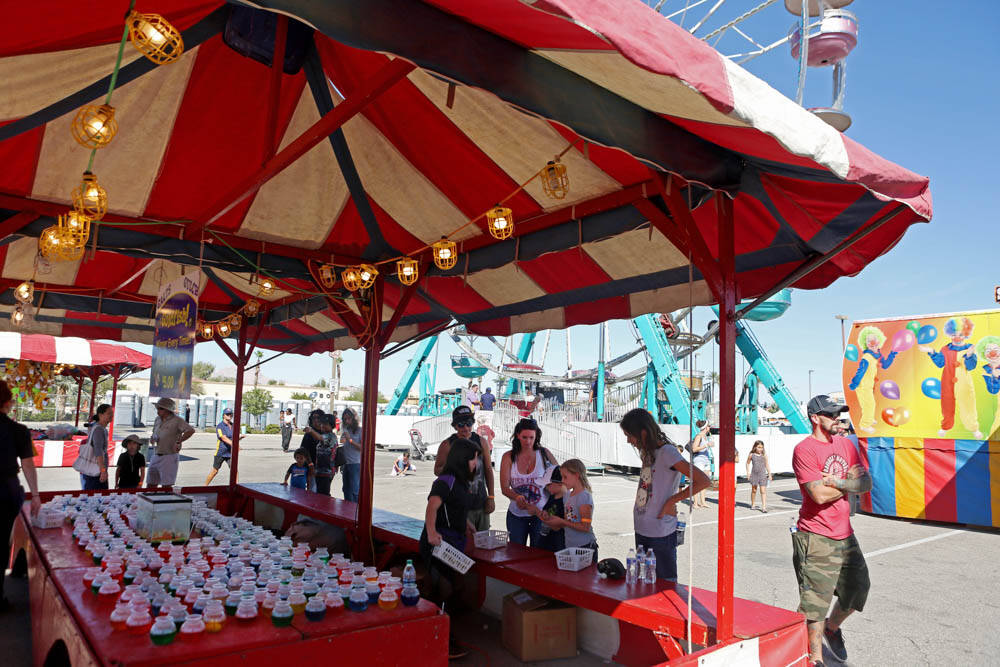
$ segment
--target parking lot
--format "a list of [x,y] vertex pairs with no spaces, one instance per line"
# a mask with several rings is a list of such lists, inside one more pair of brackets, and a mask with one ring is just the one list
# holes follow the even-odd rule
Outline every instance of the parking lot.
[[[998,663],[1000,606],[996,593],[1000,574],[1000,534],[996,531],[857,515],[852,521],[868,562],[872,584],[866,610],[845,622],[844,633],[852,665],[982,665]],[[736,544],[735,589],[737,596],[793,610],[799,602],[792,568],[789,523],[800,505],[800,494],[793,478],[776,478],[769,490],[767,515],[749,508],[749,486],[744,481],[738,485],[735,528]],[[612,473],[591,478],[595,499],[595,528],[602,556],[623,558],[633,542],[631,514],[637,479]],[[709,508],[694,511],[685,543],[678,551],[680,581],[716,590],[717,493],[709,492]],[[395,453],[378,451],[376,458],[375,506],[422,519],[433,474],[430,462],[415,462],[417,472],[403,478],[389,477]],[[251,435],[241,440],[240,481],[281,481],[292,455],[281,451],[279,436]],[[199,433],[184,445],[178,485],[202,485],[210,468],[215,446],[213,436]],[[70,468],[40,470],[40,485],[43,490],[80,488],[77,474]],[[498,491],[493,528],[505,528],[506,499]],[[224,467],[215,483],[228,483],[228,468]],[[339,476],[333,483],[334,495],[341,497]]]

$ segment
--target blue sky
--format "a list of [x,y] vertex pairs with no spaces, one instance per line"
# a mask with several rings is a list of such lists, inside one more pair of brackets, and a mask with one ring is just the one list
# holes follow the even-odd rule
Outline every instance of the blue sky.
[[[840,390],[841,332],[835,314],[847,315],[850,320],[992,308],[994,284],[1000,284],[993,235],[998,231],[991,197],[1000,139],[994,120],[1000,101],[995,85],[1000,43],[996,38],[1000,5],[967,2],[945,3],[914,0],[902,3],[859,0],[850,6],[860,22],[860,43],[849,58],[846,108],[855,121],[847,135],[883,156],[931,179],[935,216],[930,224],[914,225],[898,245],[859,274],[820,291],[795,291],[791,309],[780,319],[752,326],[795,396],[805,401],[810,368],[813,392]],[[748,63],[745,67],[785,94],[794,98],[797,68],[785,46]],[[263,366],[265,376],[310,384],[329,371],[329,358],[285,355]],[[795,19],[777,2],[745,25],[748,33],[766,43],[781,38]],[[596,327],[576,327],[572,334],[574,368],[594,366],[597,356]],[[805,103],[810,107],[830,104],[831,70],[811,69]],[[412,353],[404,351],[381,364],[379,387],[387,395],[394,389]],[[450,340],[439,342],[438,389],[460,385],[448,366],[449,355],[458,351]],[[565,368],[565,333],[553,331],[546,369],[561,373]],[[611,323],[612,356],[636,347],[627,322]],[[362,384],[363,353],[351,350],[345,354],[344,383]],[[214,344],[197,345],[195,359],[231,367],[231,363]],[[758,4],[757,0],[729,0],[717,16],[724,21]],[[703,330],[711,314],[705,308],[695,316],[695,330]],[[697,368],[706,369],[711,363],[711,350],[704,347]],[[683,0],[668,0],[665,8],[683,8]],[[736,45],[725,40],[719,49],[732,52]]]

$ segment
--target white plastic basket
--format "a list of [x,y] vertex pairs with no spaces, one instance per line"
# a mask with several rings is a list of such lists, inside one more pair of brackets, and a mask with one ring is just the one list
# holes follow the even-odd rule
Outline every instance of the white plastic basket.
[[441,543],[433,548],[432,555],[440,560],[453,569],[462,574],[466,573],[474,563],[475,561],[442,539]]
[[474,533],[474,540],[476,548],[490,550],[505,547],[508,543],[508,535],[507,531],[499,530],[487,530]]
[[579,571],[592,564],[594,550],[587,548],[577,548],[569,547],[555,553],[558,568],[562,570],[573,571]]

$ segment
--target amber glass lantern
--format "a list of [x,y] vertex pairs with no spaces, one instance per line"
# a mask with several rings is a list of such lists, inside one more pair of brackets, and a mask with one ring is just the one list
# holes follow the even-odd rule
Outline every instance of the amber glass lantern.
[[321,264],[318,271],[320,282],[324,288],[329,289],[333,288],[336,283],[337,278],[335,268],[333,265],[327,264]]
[[512,234],[514,225],[513,224],[512,212],[510,208],[504,207],[498,204],[491,210],[486,213],[488,229],[491,235],[495,238],[501,240],[509,238]]
[[201,321],[197,323],[197,329],[201,337],[206,340],[211,340],[214,336],[214,328],[212,324]]
[[254,299],[249,299],[246,303],[244,307],[244,311],[248,317],[254,317],[258,314],[260,307],[260,303]]
[[262,296],[269,296],[273,294],[275,289],[275,284],[272,279],[264,275],[258,274],[256,280],[259,290],[259,294]]
[[27,316],[26,312],[22,304],[17,304],[14,309],[11,315],[11,324],[15,327],[22,327]]
[[88,149],[97,149],[105,147],[114,137],[118,128],[114,108],[108,105],[88,105],[80,109],[72,123],[72,134],[77,143]]
[[32,302],[34,293],[34,282],[30,280],[21,283],[14,291],[15,298],[18,303],[26,304]]
[[127,16],[129,36],[134,47],[150,60],[158,65],[170,63],[179,59],[185,50],[181,33],[159,14],[144,14],[134,11]]
[[357,291],[360,287],[361,280],[360,273],[360,267],[351,266],[344,269],[341,275],[341,279],[345,288],[352,292]]
[[362,264],[358,267],[359,271],[359,285],[360,289],[367,289],[373,286],[379,271],[373,266],[369,264]]
[[397,276],[401,284],[406,285],[411,285],[416,282],[419,276],[419,268],[417,260],[410,258],[405,258],[397,261]]
[[457,262],[457,248],[456,244],[443,236],[440,241],[432,244],[433,258],[435,265],[442,270],[447,270],[453,268]]
[[565,198],[568,192],[568,179],[566,167],[558,159],[548,162],[541,172],[542,187],[547,196],[554,199],[561,199]]
[[54,225],[44,230],[39,239],[39,252],[42,257],[50,261],[74,261],[82,257],[84,249],[83,245],[79,243],[58,226]]
[[58,226],[63,232],[64,236],[81,247],[86,244],[89,237],[91,219],[75,210],[71,210],[65,214],[58,216],[57,220]]
[[218,322],[215,327],[217,332],[221,337],[226,338],[232,333],[232,329],[230,324],[227,319],[222,321]]
[[237,313],[232,315],[228,319],[229,324],[232,331],[239,331],[242,325],[243,321],[241,315]]
[[72,192],[72,198],[74,209],[80,214],[94,220],[101,220],[107,212],[108,206],[107,192],[98,182],[96,176],[88,171],[83,174],[81,185]]

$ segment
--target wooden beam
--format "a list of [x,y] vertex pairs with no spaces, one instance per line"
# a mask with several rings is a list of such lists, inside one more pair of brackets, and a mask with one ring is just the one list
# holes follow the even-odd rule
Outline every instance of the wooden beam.
[[245,178],[206,208],[189,228],[189,233],[197,234],[205,227],[210,225],[242,201],[259,190],[263,185],[359,113],[384,92],[414,69],[415,65],[400,58],[394,58],[370,78],[353,94],[344,100],[333,110],[324,116],[295,140],[278,153],[259,170]]
[[[213,339],[232,361],[236,366],[238,370],[241,366],[241,362],[239,357],[236,352],[233,351],[226,341],[226,340],[218,336],[214,336]],[[241,333],[240,336],[244,336],[246,334]]]
[[32,212],[20,212],[13,215],[0,223],[0,239],[2,239],[21,230],[21,229],[35,220],[40,216],[36,213]]

